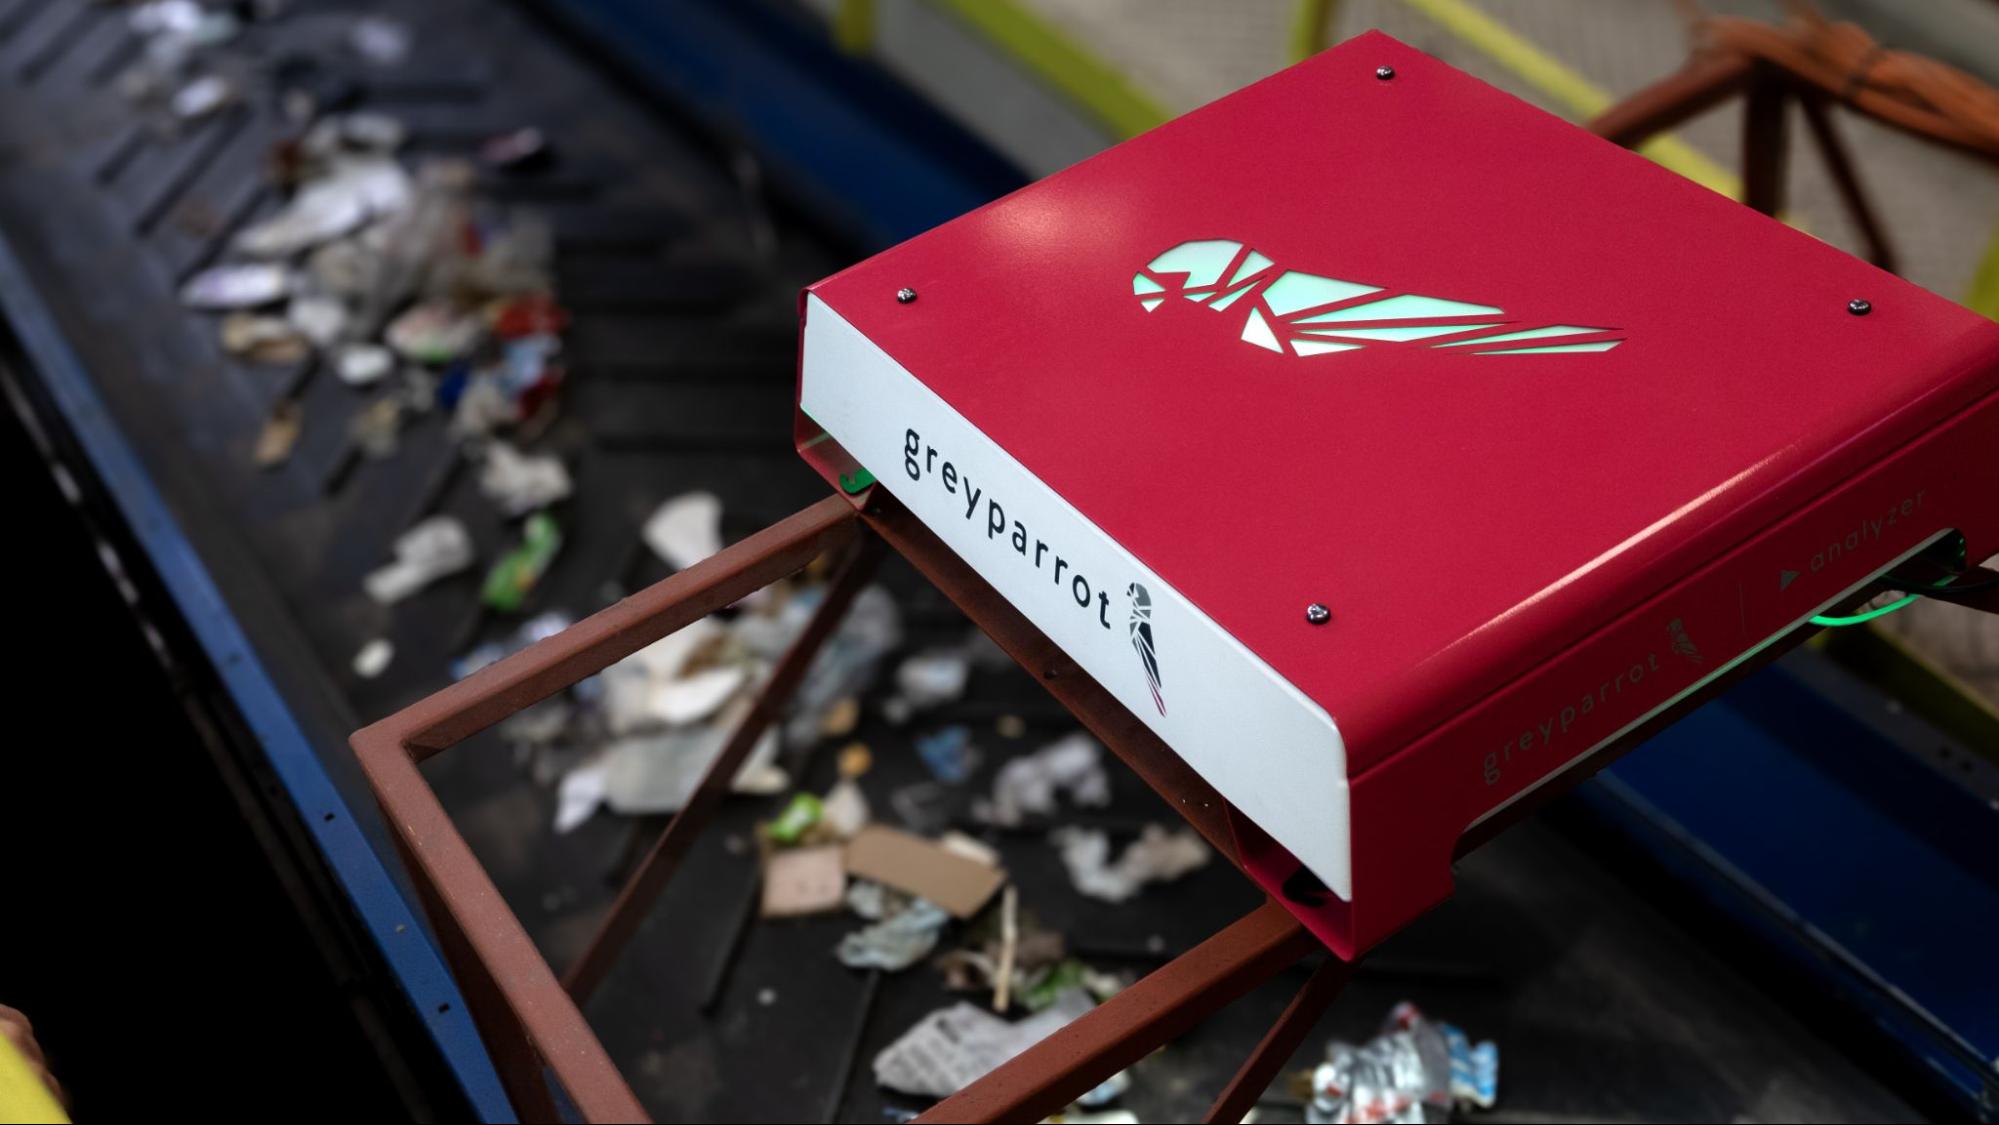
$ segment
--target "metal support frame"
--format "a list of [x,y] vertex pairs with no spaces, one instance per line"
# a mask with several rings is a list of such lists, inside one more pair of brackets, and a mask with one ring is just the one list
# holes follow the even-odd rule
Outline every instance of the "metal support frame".
[[[834,495],[354,735],[351,742],[390,824],[512,1101],[524,1120],[556,1120],[559,1102],[549,1076],[587,1121],[644,1121],[645,1111],[585,1021],[579,1006],[603,979],[715,809],[749,748],[776,717],[886,550],[903,555],[1229,860],[1239,858],[1223,799],[1154,734],[890,497],[877,488],[857,507]],[[828,552],[843,559],[823,604],[779,664],[716,761],[623,888],[584,954],[559,981],[457,831],[418,768],[419,763],[692,622],[804,568]],[[1279,903],[1266,903],[921,1116],[922,1121],[1038,1121],[1307,956],[1318,944]],[[1207,1121],[1239,1121],[1348,980],[1355,965],[1328,956],[1213,1102]],[[1592,759],[1576,765],[1461,840],[1460,853],[1476,846],[1812,632],[1803,628]]]
[[1318,943],[1280,905],[1271,900],[1084,1015],[1057,1030],[961,1092],[936,1104],[916,1122],[1034,1122],[1055,1113],[1112,1075],[1195,1026],[1201,1020],[1295,963]]
[[880,558],[880,540],[870,537],[857,541],[802,633],[791,645],[690,796],[624,886],[585,951],[564,975],[563,984],[579,1005],[586,1002],[635,931],[698,834],[712,816],[749,753],[797,689],[819,651],[843,619],[854,598],[874,574]]
[[1325,958],[1266,1033],[1202,1119],[1210,1125],[1241,1122],[1353,975],[1355,964],[1330,955]]
[[1781,74],[1767,64],[1758,64],[1752,68],[1745,92],[1744,128],[1742,138],[1743,202],[1753,209],[1774,217],[1783,210],[1789,160],[1789,90]]
[[1783,209],[1790,143],[1788,116],[1793,99],[1802,109],[1810,136],[1825,161],[1844,206],[1862,234],[1867,261],[1893,272],[1898,259],[1831,117],[1825,92],[1768,62],[1725,51],[1699,51],[1679,71],[1617,103],[1589,122],[1588,129],[1625,147],[1634,147],[1739,95],[1745,102],[1742,157],[1743,203],[1765,214],[1777,217]]
[[[1795,101],[1843,205],[1862,236],[1866,261],[1895,273],[1899,260],[1829,110],[1835,100],[1851,105],[1850,92],[1826,88],[1821,78],[1788,69],[1775,62],[1727,49],[1698,49],[1681,69],[1604,110],[1588,123],[1589,130],[1624,147],[1636,147],[1739,94],[1745,102],[1742,162],[1744,204],[1774,217],[1783,209],[1790,143],[1789,107]],[[1991,162],[1992,155],[1900,121],[1888,121],[1921,138],[1955,147]]]

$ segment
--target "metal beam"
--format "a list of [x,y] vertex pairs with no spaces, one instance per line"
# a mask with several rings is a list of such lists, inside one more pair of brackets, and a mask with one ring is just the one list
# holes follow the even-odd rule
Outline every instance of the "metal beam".
[[1129,1066],[1289,966],[1319,944],[1281,905],[1268,899],[1262,906],[1064,1027],[915,1119],[919,1122],[1035,1122],[1057,1112],[1119,1070]]

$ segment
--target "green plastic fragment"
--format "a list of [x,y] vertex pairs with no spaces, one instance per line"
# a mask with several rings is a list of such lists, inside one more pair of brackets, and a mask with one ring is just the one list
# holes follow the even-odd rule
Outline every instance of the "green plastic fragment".
[[1089,968],[1076,959],[1066,959],[1049,967],[1020,994],[1020,1003],[1030,1011],[1038,1012],[1050,1007],[1064,991],[1074,988],[1088,990]]
[[793,845],[799,842],[807,832],[819,823],[823,812],[821,799],[811,793],[801,792],[796,794],[776,818],[764,825],[765,833],[770,840],[781,845]]
[[839,483],[843,491],[849,494],[859,493],[872,486],[877,482],[877,478],[868,470],[864,467],[860,467],[854,474],[840,474]]
[[502,612],[517,611],[548,568],[561,546],[561,532],[553,517],[543,511],[530,515],[524,523],[522,543],[500,558],[489,572],[482,589],[482,598],[489,607]]

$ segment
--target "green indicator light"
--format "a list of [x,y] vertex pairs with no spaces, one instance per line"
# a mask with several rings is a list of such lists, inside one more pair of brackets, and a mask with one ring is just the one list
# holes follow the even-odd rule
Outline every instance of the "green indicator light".
[[1916,601],[1921,596],[1912,594],[1884,606],[1855,615],[1839,616],[1815,615],[1810,620],[1812,624],[1824,627],[1843,627],[1861,624],[1897,611]]
[[[1846,627],[1864,623],[1897,611],[1920,599],[1921,594],[1909,594],[1891,603],[1856,615],[1844,616],[1815,615],[1810,620],[1812,624],[1824,627]],[[1955,576],[1947,576],[1932,584],[1937,588],[1945,587],[1955,580]],[[1958,565],[1963,566],[1965,546],[1960,540],[1958,548]]]

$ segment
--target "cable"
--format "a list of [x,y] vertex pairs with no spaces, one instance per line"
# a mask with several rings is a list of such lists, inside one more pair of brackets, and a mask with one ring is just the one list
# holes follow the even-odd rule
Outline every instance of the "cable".
[[[1889,604],[1854,615],[1838,616],[1815,615],[1810,619],[1812,624],[1824,627],[1843,627],[1862,624],[1906,607],[1925,595],[1920,592],[1909,594]],[[1950,574],[1932,584],[1934,588],[1949,587],[1952,594],[1968,593],[1999,586],[1999,576],[1989,577],[1976,582],[1960,585],[1954,584],[1961,574]],[[1884,581],[1894,581],[1894,575],[1884,575]],[[1906,583],[1899,588],[1908,588]]]
[[[1999,586],[1999,574],[1975,582],[1959,583],[1954,580],[1962,575],[1952,575],[1934,584],[1940,588],[1947,585],[1952,594],[1970,593]],[[1904,581],[1894,588],[1908,589],[1917,584]],[[1893,581],[1896,576],[1888,575],[1888,580]]]
[[1918,594],[1910,594],[1890,604],[1855,615],[1839,616],[1814,615],[1810,620],[1812,624],[1824,627],[1843,627],[1861,624],[1896,611],[1918,600],[1922,596]]

